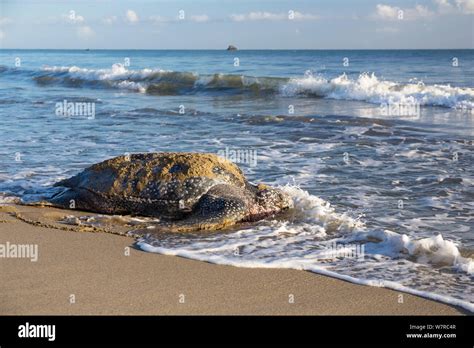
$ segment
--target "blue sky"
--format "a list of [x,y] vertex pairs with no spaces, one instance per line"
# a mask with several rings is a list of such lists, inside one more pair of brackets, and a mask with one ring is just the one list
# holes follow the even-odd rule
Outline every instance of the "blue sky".
[[65,1],[43,0],[0,0],[0,48],[47,48],[70,49],[76,48],[135,49],[222,49],[231,44],[243,49],[317,49],[438,48],[474,48],[474,0],[421,0],[417,1],[353,0],[160,0],[155,1],[147,0],[73,0]]

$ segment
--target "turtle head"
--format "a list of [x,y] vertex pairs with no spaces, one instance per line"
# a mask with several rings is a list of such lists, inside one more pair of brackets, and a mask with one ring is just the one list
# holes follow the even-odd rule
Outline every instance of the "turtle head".
[[264,184],[260,184],[256,186],[257,191],[256,194],[256,200],[259,207],[262,213],[267,214],[271,214],[276,213],[280,211],[288,209],[293,207],[293,201],[291,197],[286,193],[279,189],[268,186]]

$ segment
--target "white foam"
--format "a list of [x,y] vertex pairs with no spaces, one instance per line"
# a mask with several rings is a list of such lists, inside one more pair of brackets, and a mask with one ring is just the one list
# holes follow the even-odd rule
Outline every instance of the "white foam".
[[285,261],[267,263],[248,261],[244,260],[240,261],[202,254],[195,252],[184,250],[171,249],[153,246],[142,240],[137,242],[137,246],[147,252],[157,253],[165,255],[185,257],[191,259],[225,265],[250,268],[287,268],[299,270],[304,270],[346,281],[357,284],[370,286],[381,287],[396,290],[463,308],[474,313],[474,304],[470,302],[447,296],[431,292],[423,291],[408,287],[396,282],[384,280],[374,280],[358,278],[331,271],[321,266],[310,266],[302,263],[298,264],[293,262]]
[[69,215],[65,216],[61,222],[65,224],[85,226],[93,227],[98,226],[98,227],[110,224],[114,224],[132,226],[140,225],[146,223],[155,223],[159,222],[159,219],[153,218],[139,218],[130,216],[116,215],[109,215],[95,214],[93,215],[86,215],[77,217],[74,215]]
[[297,186],[287,184],[279,188],[289,194],[293,199],[294,208],[293,217],[301,222],[320,224],[326,229],[337,228],[337,231],[346,233],[350,232],[356,228],[360,228],[364,226],[362,222],[347,215],[337,213],[330,203],[318,197],[313,195]]
[[0,194],[0,205],[11,204],[18,204],[22,201],[21,200],[19,197],[8,195],[1,193]]
[[293,78],[286,84],[282,86],[281,91],[284,95],[292,96],[303,94],[309,94],[332,99],[351,100],[363,101],[378,104],[388,103],[411,104],[416,103],[421,105],[434,106],[438,106],[474,110],[474,88],[467,88],[453,87],[449,85],[426,85],[422,83],[413,83],[401,84],[394,82],[381,80],[374,74],[363,73],[356,79],[351,79],[344,74],[332,79],[327,79],[321,76],[315,76],[308,74],[302,78]]
[[[216,83],[235,88],[236,77],[240,79],[243,87],[257,85],[264,89],[278,90],[284,96],[308,95],[332,99],[363,101],[378,104],[388,103],[407,104],[417,104],[429,106],[440,106],[474,111],[474,88],[464,88],[438,84],[432,85],[426,85],[421,82],[411,82],[403,84],[391,81],[381,80],[374,74],[363,73],[356,79],[351,79],[344,74],[332,79],[327,79],[322,76],[307,74],[301,78],[294,78],[287,80],[280,78],[263,78],[248,76],[238,76],[222,74],[206,75],[193,74],[195,81],[195,86],[205,86]],[[152,69],[129,70],[123,64],[114,64],[110,69],[88,69],[75,66],[43,66],[42,71],[54,73],[66,73],[69,77],[91,81],[110,81],[114,86],[140,92],[144,92],[150,81],[157,77],[173,72],[168,70]],[[175,73],[182,74],[184,79],[189,79],[189,73]]]
[[142,93],[145,93],[146,91],[146,87],[145,87],[140,83],[135,82],[131,81],[121,81],[116,85],[120,88],[135,91]]
[[156,74],[168,72],[166,70],[156,69],[129,70],[123,64],[114,64],[110,69],[88,69],[75,66],[68,67],[66,66],[45,66],[41,69],[44,71],[51,72],[67,73],[73,77],[91,80],[127,80],[125,79],[137,80],[144,79],[152,76]]
[[[254,227],[227,234],[214,234],[196,237],[158,238],[151,233],[138,239],[138,246],[146,251],[170,255],[176,255],[198,260],[241,267],[287,268],[308,270],[361,284],[390,288],[459,306],[474,312],[474,297],[471,301],[466,293],[465,299],[452,297],[449,286],[428,290],[416,286],[415,282],[424,283],[439,279],[442,274],[437,271],[437,267],[451,267],[453,271],[468,276],[472,274],[474,269],[474,260],[460,256],[459,247],[453,242],[444,239],[441,235],[425,238],[418,238],[386,230],[370,230],[357,218],[338,213],[328,202],[294,186],[286,185],[280,188],[294,197],[294,213],[285,221],[275,221],[259,224]],[[366,248],[363,259],[327,259],[327,248],[337,242],[341,246],[362,245]],[[393,276],[387,270],[396,268]],[[397,272],[408,272],[400,276],[396,276]],[[450,282],[456,282],[455,278],[449,278]],[[238,255],[234,254],[236,250],[241,250]],[[361,273],[355,269],[362,269]],[[424,278],[428,276],[438,278]]]
[[381,231],[377,230],[371,231],[360,231],[351,238],[352,241],[358,240],[363,241],[373,238],[380,240],[372,250],[375,252],[393,257],[398,257],[402,254],[406,254],[415,257],[418,263],[431,264],[438,266],[451,266],[468,274],[474,274],[474,260],[462,257],[457,246],[454,242],[445,240],[441,234],[431,237],[419,239],[415,239],[405,234],[399,234],[395,232],[387,230]]
[[158,69],[152,69],[130,70],[121,64],[115,64],[109,69],[88,69],[75,66],[68,67],[64,66],[45,66],[41,69],[46,72],[61,73],[67,73],[69,77],[90,81],[108,81],[115,82],[114,85],[119,88],[137,91],[142,93],[146,91],[146,86],[142,83],[136,82],[145,80],[154,76],[168,72],[169,71]]

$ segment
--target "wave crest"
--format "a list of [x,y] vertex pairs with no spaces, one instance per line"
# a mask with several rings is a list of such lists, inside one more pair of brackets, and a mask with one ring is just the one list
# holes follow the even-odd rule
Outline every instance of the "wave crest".
[[465,88],[453,87],[449,85],[426,85],[420,82],[416,83],[399,84],[394,82],[381,80],[374,74],[363,73],[356,79],[350,79],[347,75],[343,74],[333,79],[327,79],[321,76],[314,76],[310,74],[302,78],[296,78],[292,79],[281,88],[281,94],[288,96],[303,95],[342,100],[351,100],[362,101],[377,104],[389,103],[408,104],[418,104],[428,106],[436,106],[467,109],[474,109],[474,88]]
[[[468,87],[455,87],[448,84],[427,85],[421,82],[399,83],[381,79],[374,74],[364,73],[355,78],[351,78],[344,74],[330,79],[320,75],[307,74],[303,77],[292,78],[270,77],[260,77],[226,74],[199,74],[192,72],[181,72],[158,69],[152,69],[130,70],[121,64],[115,64],[109,69],[88,69],[75,66],[47,66],[38,71],[26,71],[28,77],[32,77],[40,85],[61,84],[70,87],[110,88],[122,89],[155,95],[173,95],[190,94],[203,92],[226,93],[249,93],[255,95],[271,95],[287,97],[318,98],[359,101],[377,104],[418,104],[422,106],[436,106],[474,111],[474,88]],[[25,73],[22,69],[6,69],[0,69],[0,73]]]

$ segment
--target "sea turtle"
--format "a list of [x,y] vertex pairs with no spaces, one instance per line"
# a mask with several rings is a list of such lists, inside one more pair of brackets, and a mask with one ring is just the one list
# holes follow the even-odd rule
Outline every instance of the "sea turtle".
[[65,189],[48,199],[53,206],[68,208],[72,206],[80,210],[111,214],[126,214],[159,217],[163,223],[164,229],[171,232],[220,229],[244,221],[256,221],[292,207],[292,199],[281,190],[262,184],[255,185],[247,181],[239,167],[233,163],[214,154],[202,153],[186,153],[149,153],[125,155],[113,158],[91,166],[75,176],[54,184]]

